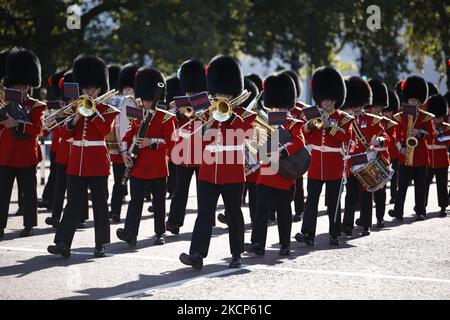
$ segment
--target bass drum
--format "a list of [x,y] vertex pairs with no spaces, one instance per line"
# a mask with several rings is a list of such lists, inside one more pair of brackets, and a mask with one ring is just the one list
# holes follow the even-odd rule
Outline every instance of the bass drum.
[[136,100],[133,96],[114,96],[107,103],[111,105],[119,110],[120,110],[120,114],[116,116],[115,123],[113,129],[107,136],[106,141],[106,145],[108,150],[110,154],[120,154],[122,142],[123,138],[130,127],[130,121],[127,117],[127,107],[138,108],[138,104]]

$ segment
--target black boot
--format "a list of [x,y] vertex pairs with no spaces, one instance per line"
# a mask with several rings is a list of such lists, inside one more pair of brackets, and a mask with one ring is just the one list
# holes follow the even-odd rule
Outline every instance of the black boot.
[[397,219],[397,220],[402,221],[403,219],[403,214],[398,213],[396,212],[392,209],[391,208],[388,212],[388,214],[389,216]]
[[377,222],[376,227],[380,229],[383,228],[384,228],[384,219],[380,218],[376,220],[378,221]]
[[183,264],[192,266],[195,270],[201,270],[203,266],[203,257],[199,254],[198,253],[189,255],[185,253],[182,253],[179,257],[179,259]]
[[339,246],[339,241],[337,236],[330,236],[329,243],[330,245],[335,246]]
[[47,251],[51,254],[56,255],[60,255],[65,258],[69,258],[70,256],[70,249],[68,246],[61,242],[59,242],[54,245],[52,245],[48,246]]
[[259,244],[253,243],[245,243],[244,246],[244,250],[249,253],[254,253],[255,255],[262,256],[265,254],[265,249],[260,246]]
[[366,236],[370,235],[370,228],[368,227],[364,227],[364,230],[359,234],[362,236]]
[[157,235],[159,234],[155,235],[154,245],[164,245],[165,243],[165,239],[163,234],[159,235]]
[[97,258],[105,257],[106,253],[105,250],[105,246],[103,245],[96,245],[94,252],[94,257]]
[[342,230],[346,236],[347,237],[349,238],[352,237],[353,228],[343,224],[342,226]]
[[33,235],[33,228],[31,227],[25,227],[20,233],[20,237],[28,237]]
[[280,247],[279,254],[279,255],[284,256],[289,256],[290,254],[290,246],[288,245],[283,245]]
[[52,226],[53,228],[57,228],[59,224],[59,219],[54,217],[48,217],[45,219],[45,223],[48,225]]
[[180,230],[180,227],[176,225],[168,224],[166,224],[166,230],[170,232],[175,235],[178,235]]
[[297,233],[295,236],[296,241],[301,243],[305,243],[306,245],[311,246],[315,245],[314,237],[308,234]]
[[86,228],[86,224],[84,219],[81,219],[77,225],[77,229],[82,229]]
[[240,268],[242,264],[241,261],[241,256],[239,255],[233,255],[232,258],[231,262],[229,264],[229,268]]
[[293,217],[292,221],[294,222],[298,222],[302,220],[302,213],[296,213]]
[[447,215],[445,208],[442,208],[440,212],[440,217],[446,217]]
[[125,242],[131,247],[135,247],[137,242],[137,241],[136,237],[131,236],[129,233],[122,228],[118,228],[116,231],[116,234],[119,239]]
[[218,214],[218,218],[217,216],[218,221],[224,224],[228,225],[228,218],[225,214],[222,213]]

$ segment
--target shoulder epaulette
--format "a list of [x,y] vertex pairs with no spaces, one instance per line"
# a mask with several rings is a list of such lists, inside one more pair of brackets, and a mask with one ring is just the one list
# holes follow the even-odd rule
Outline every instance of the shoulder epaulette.
[[372,126],[378,124],[382,119],[383,121],[383,117],[370,113],[365,113],[369,116],[372,117]]
[[304,121],[298,119],[293,118],[289,119],[290,121],[289,130],[293,128],[295,125],[300,123],[300,124],[304,122]]
[[402,121],[401,120],[401,118],[402,112],[399,112],[392,117],[398,122]]
[[156,108],[156,111],[163,113],[164,115],[162,122],[163,123],[167,122],[168,121],[174,117],[176,116],[176,115],[168,111],[158,108]]
[[441,124],[445,126],[445,130],[443,131],[447,132],[445,131],[450,131],[450,124],[445,122],[444,122]]
[[423,114],[424,114],[424,118],[423,118],[422,122],[426,122],[432,120],[435,116],[432,114],[426,111],[420,110],[418,111]]
[[383,117],[383,120],[384,118],[387,122],[386,129],[388,129],[397,125],[399,124],[395,121],[393,121],[393,120],[386,117]]
[[46,106],[46,103],[43,102],[32,98],[29,99],[35,103],[33,104],[31,109],[34,109],[39,107]]
[[349,114],[348,113],[341,110],[337,110],[340,115],[341,113],[344,117],[341,121],[340,125],[344,125],[353,120],[354,120],[354,117]]

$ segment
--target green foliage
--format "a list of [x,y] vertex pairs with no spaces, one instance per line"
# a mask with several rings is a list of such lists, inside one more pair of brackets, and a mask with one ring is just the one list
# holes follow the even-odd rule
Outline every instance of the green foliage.
[[[47,0],[32,1],[26,0],[0,0],[0,49],[17,45],[33,49],[41,59],[44,78],[58,69],[69,69],[73,60],[81,52],[97,53],[108,62],[126,63],[131,61],[141,64],[155,64],[168,75],[174,73],[184,60],[195,57],[206,63],[216,54],[224,53],[236,56],[247,54],[267,62],[275,57],[296,71],[310,65],[309,71],[321,65],[333,63],[343,66],[335,57],[345,45],[351,45],[362,54],[355,64],[361,73],[370,77],[378,77],[392,86],[402,72],[407,72],[407,56],[411,54],[419,68],[423,63],[424,56],[428,55],[435,61],[438,69],[450,73],[446,63],[450,55],[449,22],[450,8],[448,1],[404,0],[352,1],[312,0],[308,1],[296,0],[285,1],[263,0],[189,0],[105,0],[77,1]],[[78,3],[82,9],[81,30],[69,30],[66,26],[67,6]],[[367,7],[373,4],[379,5],[382,13],[380,30],[370,31],[365,24],[368,17]],[[345,65],[351,69],[355,65]]]

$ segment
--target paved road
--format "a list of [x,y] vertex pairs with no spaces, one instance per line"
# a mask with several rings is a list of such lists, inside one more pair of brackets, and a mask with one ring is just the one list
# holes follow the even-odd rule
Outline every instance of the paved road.
[[[115,237],[115,230],[123,224],[111,226],[112,244],[107,246],[108,257],[94,260],[92,253],[94,243],[93,222],[88,221],[88,228],[77,232],[74,239],[72,257],[67,260],[47,254],[46,247],[52,243],[54,231],[43,223],[49,212],[39,213],[39,225],[33,238],[19,238],[18,234],[22,227],[22,219],[13,215],[17,208],[16,203],[12,204],[5,238],[0,244],[0,299],[241,299],[450,299],[450,217],[439,219],[435,185],[432,186],[427,221],[416,222],[413,216],[414,194],[411,187],[407,196],[404,222],[400,225],[389,218],[385,229],[372,232],[369,237],[356,237],[346,240],[342,238],[340,247],[329,247],[328,242],[328,222],[326,216],[319,216],[317,244],[313,249],[292,241],[292,256],[286,258],[278,255],[278,233],[275,223],[269,227],[266,255],[262,257],[244,256],[242,269],[228,269],[229,255],[227,228],[218,222],[213,231],[210,253],[202,271],[195,271],[181,264],[178,260],[179,253],[189,251],[191,233],[196,215],[196,194],[192,183],[186,223],[178,236],[168,235],[164,246],[153,246],[153,220],[151,215],[145,211],[136,249],[132,251]],[[293,235],[300,230],[301,222],[293,224]],[[249,224],[249,208],[243,207],[245,219]],[[246,242],[250,239],[250,229],[247,223]],[[322,196],[319,210],[325,209]],[[40,185],[39,195],[43,192]]]

